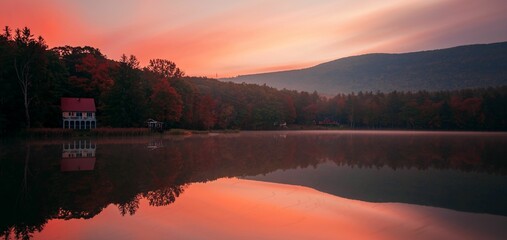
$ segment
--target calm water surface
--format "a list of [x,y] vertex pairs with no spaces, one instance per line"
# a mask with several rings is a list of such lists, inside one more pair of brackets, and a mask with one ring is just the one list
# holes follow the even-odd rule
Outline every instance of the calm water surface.
[[493,133],[358,131],[244,132],[237,134],[220,134],[158,137],[7,141],[0,142],[0,184],[2,191],[0,218],[1,237],[9,239],[25,238],[42,239],[506,239],[507,232],[507,133]]

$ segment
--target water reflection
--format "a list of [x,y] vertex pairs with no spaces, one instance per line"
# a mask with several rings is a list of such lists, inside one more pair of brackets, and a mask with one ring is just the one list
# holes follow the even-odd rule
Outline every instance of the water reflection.
[[94,169],[96,158],[96,144],[90,140],[75,140],[75,141],[64,143],[62,146],[62,150],[61,171],[90,171]]
[[154,149],[160,148],[164,146],[163,141],[163,139],[151,139],[148,144],[147,147],[147,148],[151,150],[156,150]]
[[475,214],[422,206],[394,203],[371,203],[342,198],[323,193],[305,187],[231,178],[205,183],[195,183],[188,187],[185,192],[175,203],[165,207],[150,207],[146,199],[140,199],[140,210],[132,217],[121,217],[114,206],[109,206],[96,218],[86,221],[78,220],[62,221],[56,220],[47,224],[43,233],[33,235],[40,239],[217,239],[250,239],[255,240],[306,239],[319,240],[342,239],[370,239],[431,240],[504,239],[507,233],[507,217],[482,214]]
[[[491,199],[484,199],[486,207],[479,210],[495,214],[507,215],[506,207],[501,207],[507,200],[505,189],[507,164],[503,157],[507,155],[507,136],[503,134],[428,133],[316,132],[257,132],[225,135],[180,137],[112,139],[13,142],[0,144],[0,183],[4,201],[0,208],[1,216],[0,228],[4,236],[9,235],[19,238],[29,237],[34,231],[40,231],[50,219],[92,218],[111,204],[115,205],[121,215],[134,215],[139,208],[141,200],[145,199],[153,206],[162,206],[174,203],[190,183],[209,181],[224,177],[240,177],[260,175],[281,170],[314,168],[319,169],[329,163],[347,168],[381,171],[385,169],[397,169],[396,173],[406,174],[403,170],[454,170],[467,177],[471,173],[483,174],[482,178],[457,187],[463,189],[487,186],[490,181],[488,176],[495,177],[496,185],[489,189]],[[444,207],[462,204],[459,198],[475,197],[473,191],[464,196],[452,197],[452,190],[440,193],[452,202]],[[391,186],[376,186],[381,189],[390,188],[389,194],[396,196],[396,191],[404,191],[391,182]],[[418,204],[440,206],[420,195]],[[440,181],[431,184],[440,184],[449,180],[442,176]],[[415,197],[419,195],[420,189],[411,189]],[[476,211],[473,205],[460,210]],[[406,178],[402,176],[401,181],[410,179],[410,173]],[[396,197],[393,201],[404,202]]]

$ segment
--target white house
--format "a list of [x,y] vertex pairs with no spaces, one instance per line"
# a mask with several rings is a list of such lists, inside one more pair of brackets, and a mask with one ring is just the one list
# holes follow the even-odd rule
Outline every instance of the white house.
[[96,128],[96,109],[95,104],[93,98],[61,98],[61,102],[62,118],[63,128],[82,129],[87,129]]

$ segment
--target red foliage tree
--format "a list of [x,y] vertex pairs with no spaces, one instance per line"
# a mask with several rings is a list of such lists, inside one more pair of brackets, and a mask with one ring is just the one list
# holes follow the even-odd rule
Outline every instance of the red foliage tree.
[[199,98],[196,105],[196,110],[195,114],[197,115],[198,126],[203,129],[209,129],[213,127],[216,123],[217,120],[215,110],[216,103],[215,100],[210,96],[207,95],[199,97]]
[[89,96],[98,95],[108,92],[114,84],[114,81],[111,75],[112,69],[114,67],[112,63],[106,59],[97,57],[91,54],[86,54],[81,60],[81,62],[75,66],[76,70],[79,74],[79,76],[71,76],[69,79],[73,84],[78,86],[84,90]]
[[182,102],[181,97],[169,84],[167,80],[162,79],[153,86],[153,92],[150,98],[152,111],[156,119],[160,121],[179,121],[182,115]]

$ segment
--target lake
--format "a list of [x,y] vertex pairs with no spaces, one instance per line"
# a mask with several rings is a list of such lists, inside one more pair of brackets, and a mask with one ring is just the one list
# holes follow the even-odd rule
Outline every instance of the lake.
[[13,239],[307,239],[505,239],[507,233],[507,133],[378,131],[268,131],[184,136],[159,136],[151,137],[41,140],[3,140],[0,144],[0,183],[2,194],[0,233],[2,238]]

